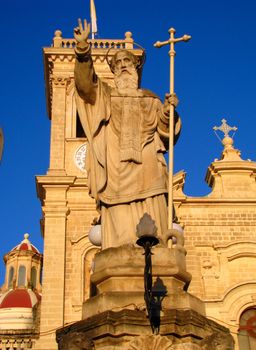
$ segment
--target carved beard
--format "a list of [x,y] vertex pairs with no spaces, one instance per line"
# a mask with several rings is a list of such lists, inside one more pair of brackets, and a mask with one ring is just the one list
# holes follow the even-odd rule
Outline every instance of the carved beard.
[[116,86],[118,90],[135,89],[139,88],[138,87],[138,74],[135,68],[136,67],[129,67],[124,70],[118,69],[115,70],[115,74],[114,79]]

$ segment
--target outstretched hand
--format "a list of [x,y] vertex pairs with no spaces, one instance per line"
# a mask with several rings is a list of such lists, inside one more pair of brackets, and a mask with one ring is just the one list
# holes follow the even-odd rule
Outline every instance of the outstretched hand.
[[90,23],[86,23],[88,22],[84,19],[84,28],[81,20],[79,17],[78,22],[78,27],[75,27],[74,30],[74,36],[78,43],[83,42],[87,42],[88,36],[89,38],[90,30]]

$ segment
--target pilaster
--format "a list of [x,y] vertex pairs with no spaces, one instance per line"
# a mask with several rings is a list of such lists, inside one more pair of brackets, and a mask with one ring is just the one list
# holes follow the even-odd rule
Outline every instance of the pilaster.
[[70,185],[74,182],[74,177],[46,176],[37,177],[38,194],[43,204],[42,208],[44,220],[44,258],[43,281],[43,293],[41,311],[40,334],[40,338],[36,345],[36,349],[52,350],[57,348],[55,340],[55,333],[56,329],[64,325],[64,311],[65,289],[66,231],[66,223],[69,210],[67,204],[67,191]]
[[54,75],[51,77],[52,83],[52,88],[53,92],[52,97],[52,109],[51,113],[52,117],[51,128],[51,135],[50,158],[50,166],[48,174],[53,175],[65,175],[65,129],[66,105],[67,87],[72,80],[68,77],[60,75]]

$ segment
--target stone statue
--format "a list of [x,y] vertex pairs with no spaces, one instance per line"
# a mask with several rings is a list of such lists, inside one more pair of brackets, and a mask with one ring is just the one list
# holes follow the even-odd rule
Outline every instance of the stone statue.
[[[166,95],[164,105],[155,94],[148,90],[140,89],[138,85],[138,74],[137,70],[140,63],[137,57],[127,50],[119,50],[112,59],[111,69],[114,74],[115,88],[111,88],[107,83],[101,81],[95,73],[91,56],[91,49],[88,39],[90,31],[90,26],[85,19],[84,24],[79,20],[79,25],[74,30],[74,34],[77,44],[75,49],[76,57],[75,70],[76,102],[81,123],[88,139],[89,149],[86,164],[88,175],[88,183],[90,194],[96,201],[101,213],[102,235],[102,249],[136,242],[136,226],[144,213],[148,213],[155,221],[158,230],[157,234],[160,240],[167,228],[167,203],[166,199],[168,180],[166,164],[164,157],[169,134],[169,104],[176,106],[178,102],[176,95]],[[181,124],[179,116],[175,112],[174,138],[176,143],[180,132]]]

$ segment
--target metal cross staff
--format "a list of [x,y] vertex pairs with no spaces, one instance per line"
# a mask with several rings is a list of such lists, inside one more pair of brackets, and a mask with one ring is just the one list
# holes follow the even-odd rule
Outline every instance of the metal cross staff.
[[[172,208],[173,202],[173,155],[174,133],[174,105],[170,104],[169,130],[169,177],[168,200],[168,229],[172,229],[173,219],[173,206]],[[174,49],[174,45],[178,42],[184,41],[185,43],[191,39],[191,36],[186,34],[179,38],[173,38],[176,31],[173,27],[169,29],[170,36],[169,40],[162,42],[158,41],[154,44],[154,47],[159,48],[166,45],[170,44],[170,49],[169,53],[170,59],[170,95],[173,96],[174,94],[174,60],[176,53]]]

